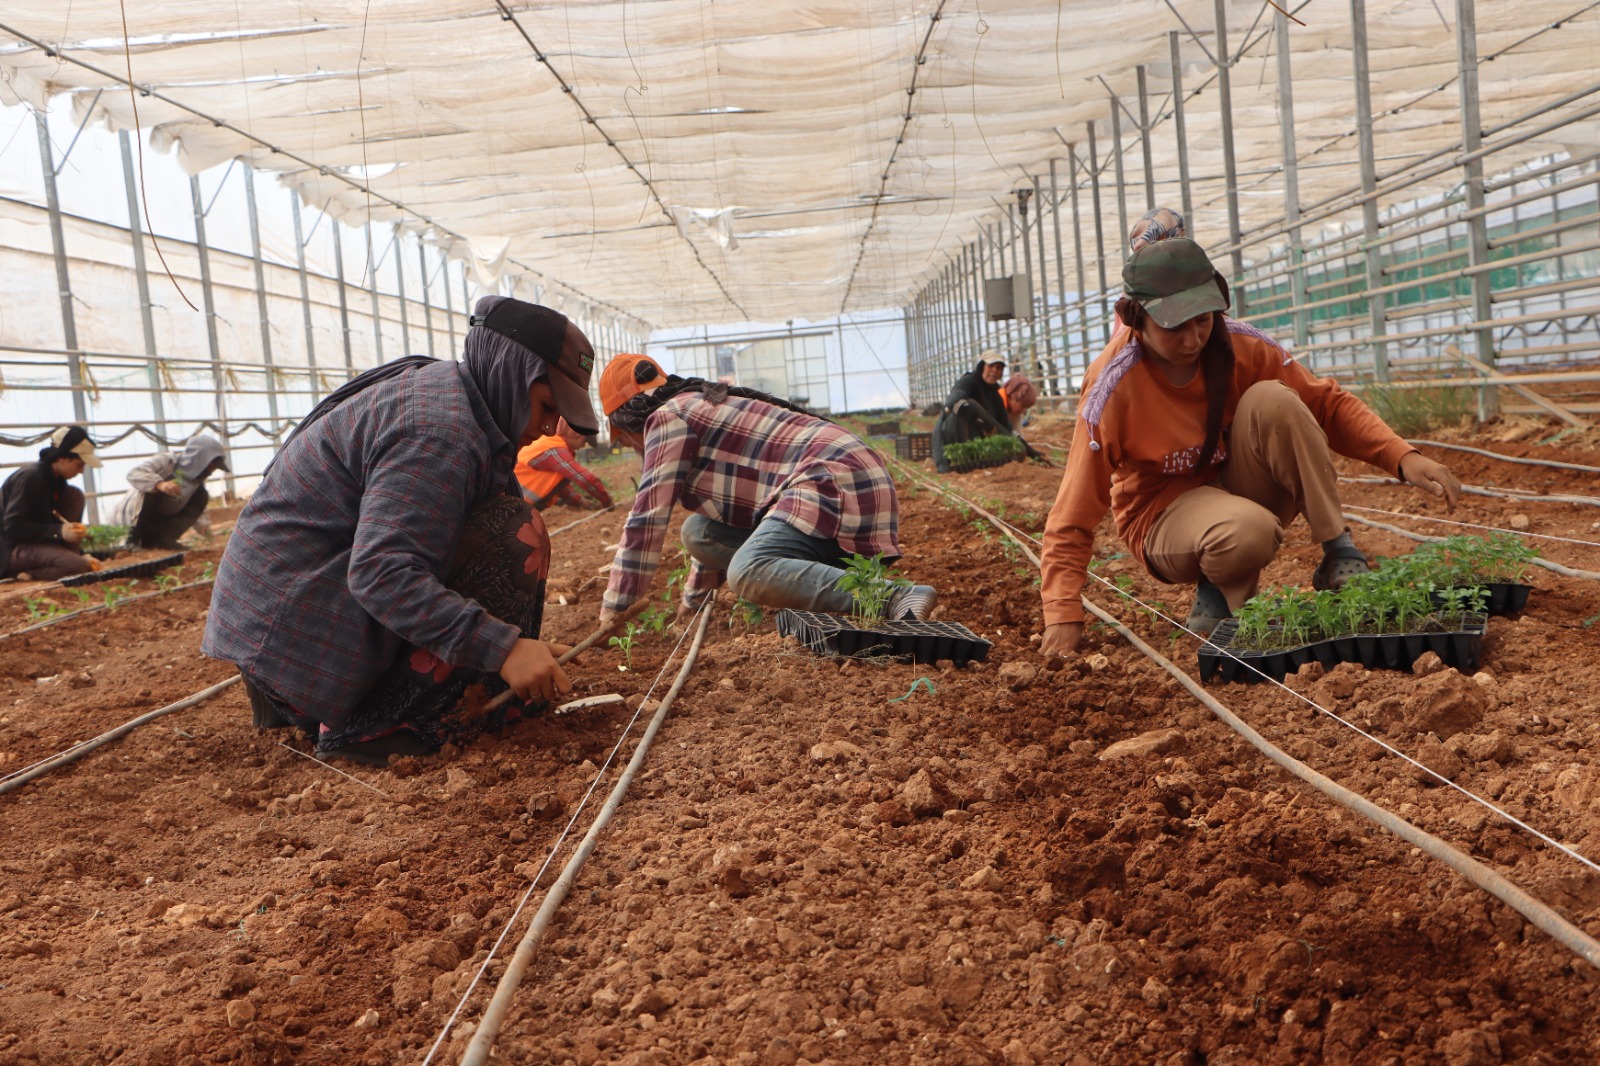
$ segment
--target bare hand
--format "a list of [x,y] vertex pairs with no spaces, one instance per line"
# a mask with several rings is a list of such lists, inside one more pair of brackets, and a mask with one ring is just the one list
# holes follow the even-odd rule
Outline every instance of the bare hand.
[[1419,452],[1411,452],[1400,461],[1399,472],[1402,480],[1445,500],[1448,511],[1452,511],[1461,494],[1461,484],[1458,478],[1443,464],[1425,457]]
[[181,488],[177,482],[173,480],[166,480],[157,484],[156,491],[170,497],[177,497],[181,493]]
[[87,528],[83,523],[69,522],[63,522],[61,526],[61,537],[64,542],[75,545],[80,543],[87,533]]
[[1057,656],[1065,657],[1076,653],[1081,643],[1084,629],[1084,622],[1065,622],[1047,626],[1040,643],[1040,653],[1046,657]]
[[565,672],[556,662],[556,657],[569,649],[564,646],[531,639],[519,639],[499,670],[500,675],[520,698],[530,701],[539,700],[550,702],[571,691],[572,685]]

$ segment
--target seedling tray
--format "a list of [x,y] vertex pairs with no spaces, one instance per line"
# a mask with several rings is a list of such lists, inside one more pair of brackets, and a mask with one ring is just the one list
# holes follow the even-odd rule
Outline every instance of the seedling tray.
[[111,559],[119,552],[131,550],[130,545],[125,541],[118,544],[86,550],[85,553],[99,560],[103,561]]
[[[1507,583],[1487,583],[1481,586],[1488,591],[1487,614],[1494,616],[1506,615],[1522,611],[1525,607],[1533,587],[1527,584]],[[1447,602],[1442,594],[1436,592],[1432,597],[1436,605],[1443,606]]]
[[929,665],[948,659],[959,667],[974,661],[985,661],[992,645],[963,625],[952,623],[907,620],[880,623],[872,629],[861,629],[848,616],[784,609],[777,613],[776,626],[780,636],[792,636],[818,654],[854,657],[891,656]]
[[1266,650],[1232,650],[1230,646],[1237,635],[1237,620],[1229,619],[1219,624],[1199,652],[1199,666],[1202,683],[1218,676],[1224,682],[1257,683],[1265,677],[1281,682],[1286,675],[1315,660],[1328,669],[1342,662],[1357,662],[1368,668],[1410,671],[1417,658],[1431,650],[1446,664],[1464,672],[1477,672],[1486,621],[1483,615],[1467,615],[1457,627],[1430,632],[1349,636],[1322,640],[1290,648]]
[[931,433],[914,433],[896,436],[896,458],[907,461],[918,461],[932,457]]
[[952,472],[963,473],[981,469],[1000,467],[1016,461],[1021,455],[1002,458],[996,458],[963,462],[950,462],[950,468]]
[[184,553],[180,552],[132,564],[74,575],[60,579],[60,584],[65,587],[76,587],[110,581],[140,578],[151,576],[166,568],[182,564],[185,558]]
[[880,421],[866,424],[866,433],[870,436],[888,436],[892,437],[900,435],[900,423],[896,421]]

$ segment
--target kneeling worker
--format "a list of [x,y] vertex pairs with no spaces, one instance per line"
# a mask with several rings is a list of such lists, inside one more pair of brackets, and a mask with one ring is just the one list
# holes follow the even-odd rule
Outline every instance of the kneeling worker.
[[[643,471],[633,509],[624,526],[600,617],[605,622],[647,594],[676,503],[694,511],[682,524],[682,539],[692,563],[684,591],[683,609],[695,609],[726,577],[733,593],[758,606],[842,613],[852,610],[852,596],[837,589],[848,555],[899,557],[896,489],[880,455],[844,429],[764,393],[696,378],[669,377],[646,355],[619,355],[603,370],[599,395],[616,439],[643,452]],[[925,619],[937,593],[931,586],[915,585],[897,590],[884,615],[888,620]]]
[[179,538],[193,527],[209,533],[210,524],[204,513],[210,497],[204,485],[205,480],[216,471],[230,472],[222,443],[209,435],[199,434],[187,441],[181,453],[161,452],[133,468],[128,475],[129,490],[115,507],[112,522],[129,527],[129,541],[134,546],[174,550],[179,547]]
[[614,503],[604,484],[590,471],[577,462],[574,454],[584,439],[561,418],[554,434],[541,437],[519,451],[515,472],[524,498],[537,510],[543,511],[552,501],[577,508],[608,508]]
[[39,461],[17,469],[0,488],[0,576],[50,581],[96,569],[93,559],[83,554],[80,545],[88,529],[81,522],[85,507],[85,493],[67,482],[89,468],[102,466],[85,429],[75,425],[58,428],[51,436],[51,445],[39,451]]

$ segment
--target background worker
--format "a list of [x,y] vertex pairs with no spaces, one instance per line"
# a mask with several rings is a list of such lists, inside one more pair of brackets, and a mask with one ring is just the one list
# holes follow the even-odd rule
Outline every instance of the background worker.
[[134,467],[128,474],[129,489],[113,510],[112,523],[129,527],[130,546],[176,550],[179,546],[179,538],[193,527],[206,534],[211,527],[205,512],[210,496],[203,483],[214,471],[229,471],[223,445],[213,436],[198,434],[186,442],[181,452],[161,452]]
[[614,503],[604,484],[590,471],[578,463],[574,454],[585,439],[561,419],[554,434],[540,437],[519,451],[515,471],[524,498],[537,510],[543,511],[552,500],[576,508],[608,508]]
[[1020,372],[1014,372],[1001,387],[1001,398],[1007,412],[1009,426],[1013,432],[1019,431],[1027,420],[1027,412],[1036,405],[1039,397],[1038,388],[1026,375]]
[[1461,487],[1448,468],[1420,454],[1333,380],[1316,378],[1265,333],[1222,314],[1229,305],[1227,285],[1198,245],[1183,237],[1170,237],[1140,246],[1126,261],[1117,313],[1121,328],[1086,373],[1067,470],[1046,525],[1042,556],[1043,654],[1069,654],[1078,650],[1083,630],[1082,592],[1096,527],[1110,508],[1120,536],[1154,578],[1168,584],[1196,584],[1196,595],[1186,626],[1204,635],[1256,593],[1261,570],[1281,548],[1284,526],[1303,514],[1324,555],[1310,578],[1314,589],[1336,589],[1369,566],[1345,526],[1331,452],[1367,462],[1454,505]]
[[102,465],[84,427],[75,425],[57,428],[51,435],[51,444],[39,451],[39,461],[19,467],[0,487],[0,576],[51,581],[97,568],[93,559],[83,554],[80,545],[88,529],[81,521],[86,503],[83,491],[68,482],[88,468],[98,468]]
[[258,727],[297,726],[318,737],[317,753],[382,764],[392,755],[429,754],[447,739],[464,740],[483,725],[457,713],[468,685],[510,688],[524,701],[548,701],[571,688],[555,657],[565,649],[539,639],[550,543],[542,520],[522,498],[512,473],[517,449],[554,430],[560,416],[582,432],[596,428],[587,393],[594,353],[582,331],[556,311],[495,295],[477,301],[460,363],[412,355],[363,373],[322,401],[290,436],[241,514],[219,567],[202,651],[240,667]]
[[[642,480],[611,571],[600,618],[605,622],[648,593],[674,507],[679,503],[693,512],[682,524],[682,539],[691,563],[682,609],[693,610],[726,578],[733,593],[761,607],[847,613],[853,608],[852,596],[836,588],[850,554],[899,559],[897,499],[893,482],[879,455],[844,429],[764,393],[694,378],[668,377],[654,361],[643,355],[620,355],[607,365],[600,382],[600,398],[616,439],[643,452]],[[898,590],[884,615],[887,619],[926,618],[937,597],[931,586],[915,585]]]
[[[1016,434],[1001,383],[1007,366],[993,351],[985,351],[972,370],[962,375],[951,389],[942,412],[932,431],[930,444],[936,470],[949,473],[950,465],[944,454],[944,446],[998,434]],[[1043,458],[1024,441],[1024,452],[1031,458]]]

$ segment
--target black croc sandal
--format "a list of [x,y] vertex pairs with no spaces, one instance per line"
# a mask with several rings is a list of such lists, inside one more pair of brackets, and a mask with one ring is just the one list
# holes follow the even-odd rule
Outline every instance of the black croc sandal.
[[1371,568],[1365,556],[1358,547],[1350,546],[1326,550],[1324,557],[1312,574],[1312,588],[1318,591],[1338,591],[1353,577],[1370,572]]
[[1202,580],[1197,586],[1193,605],[1185,624],[1187,629],[1199,636],[1206,637],[1223,621],[1232,617],[1225,597],[1217,586]]

